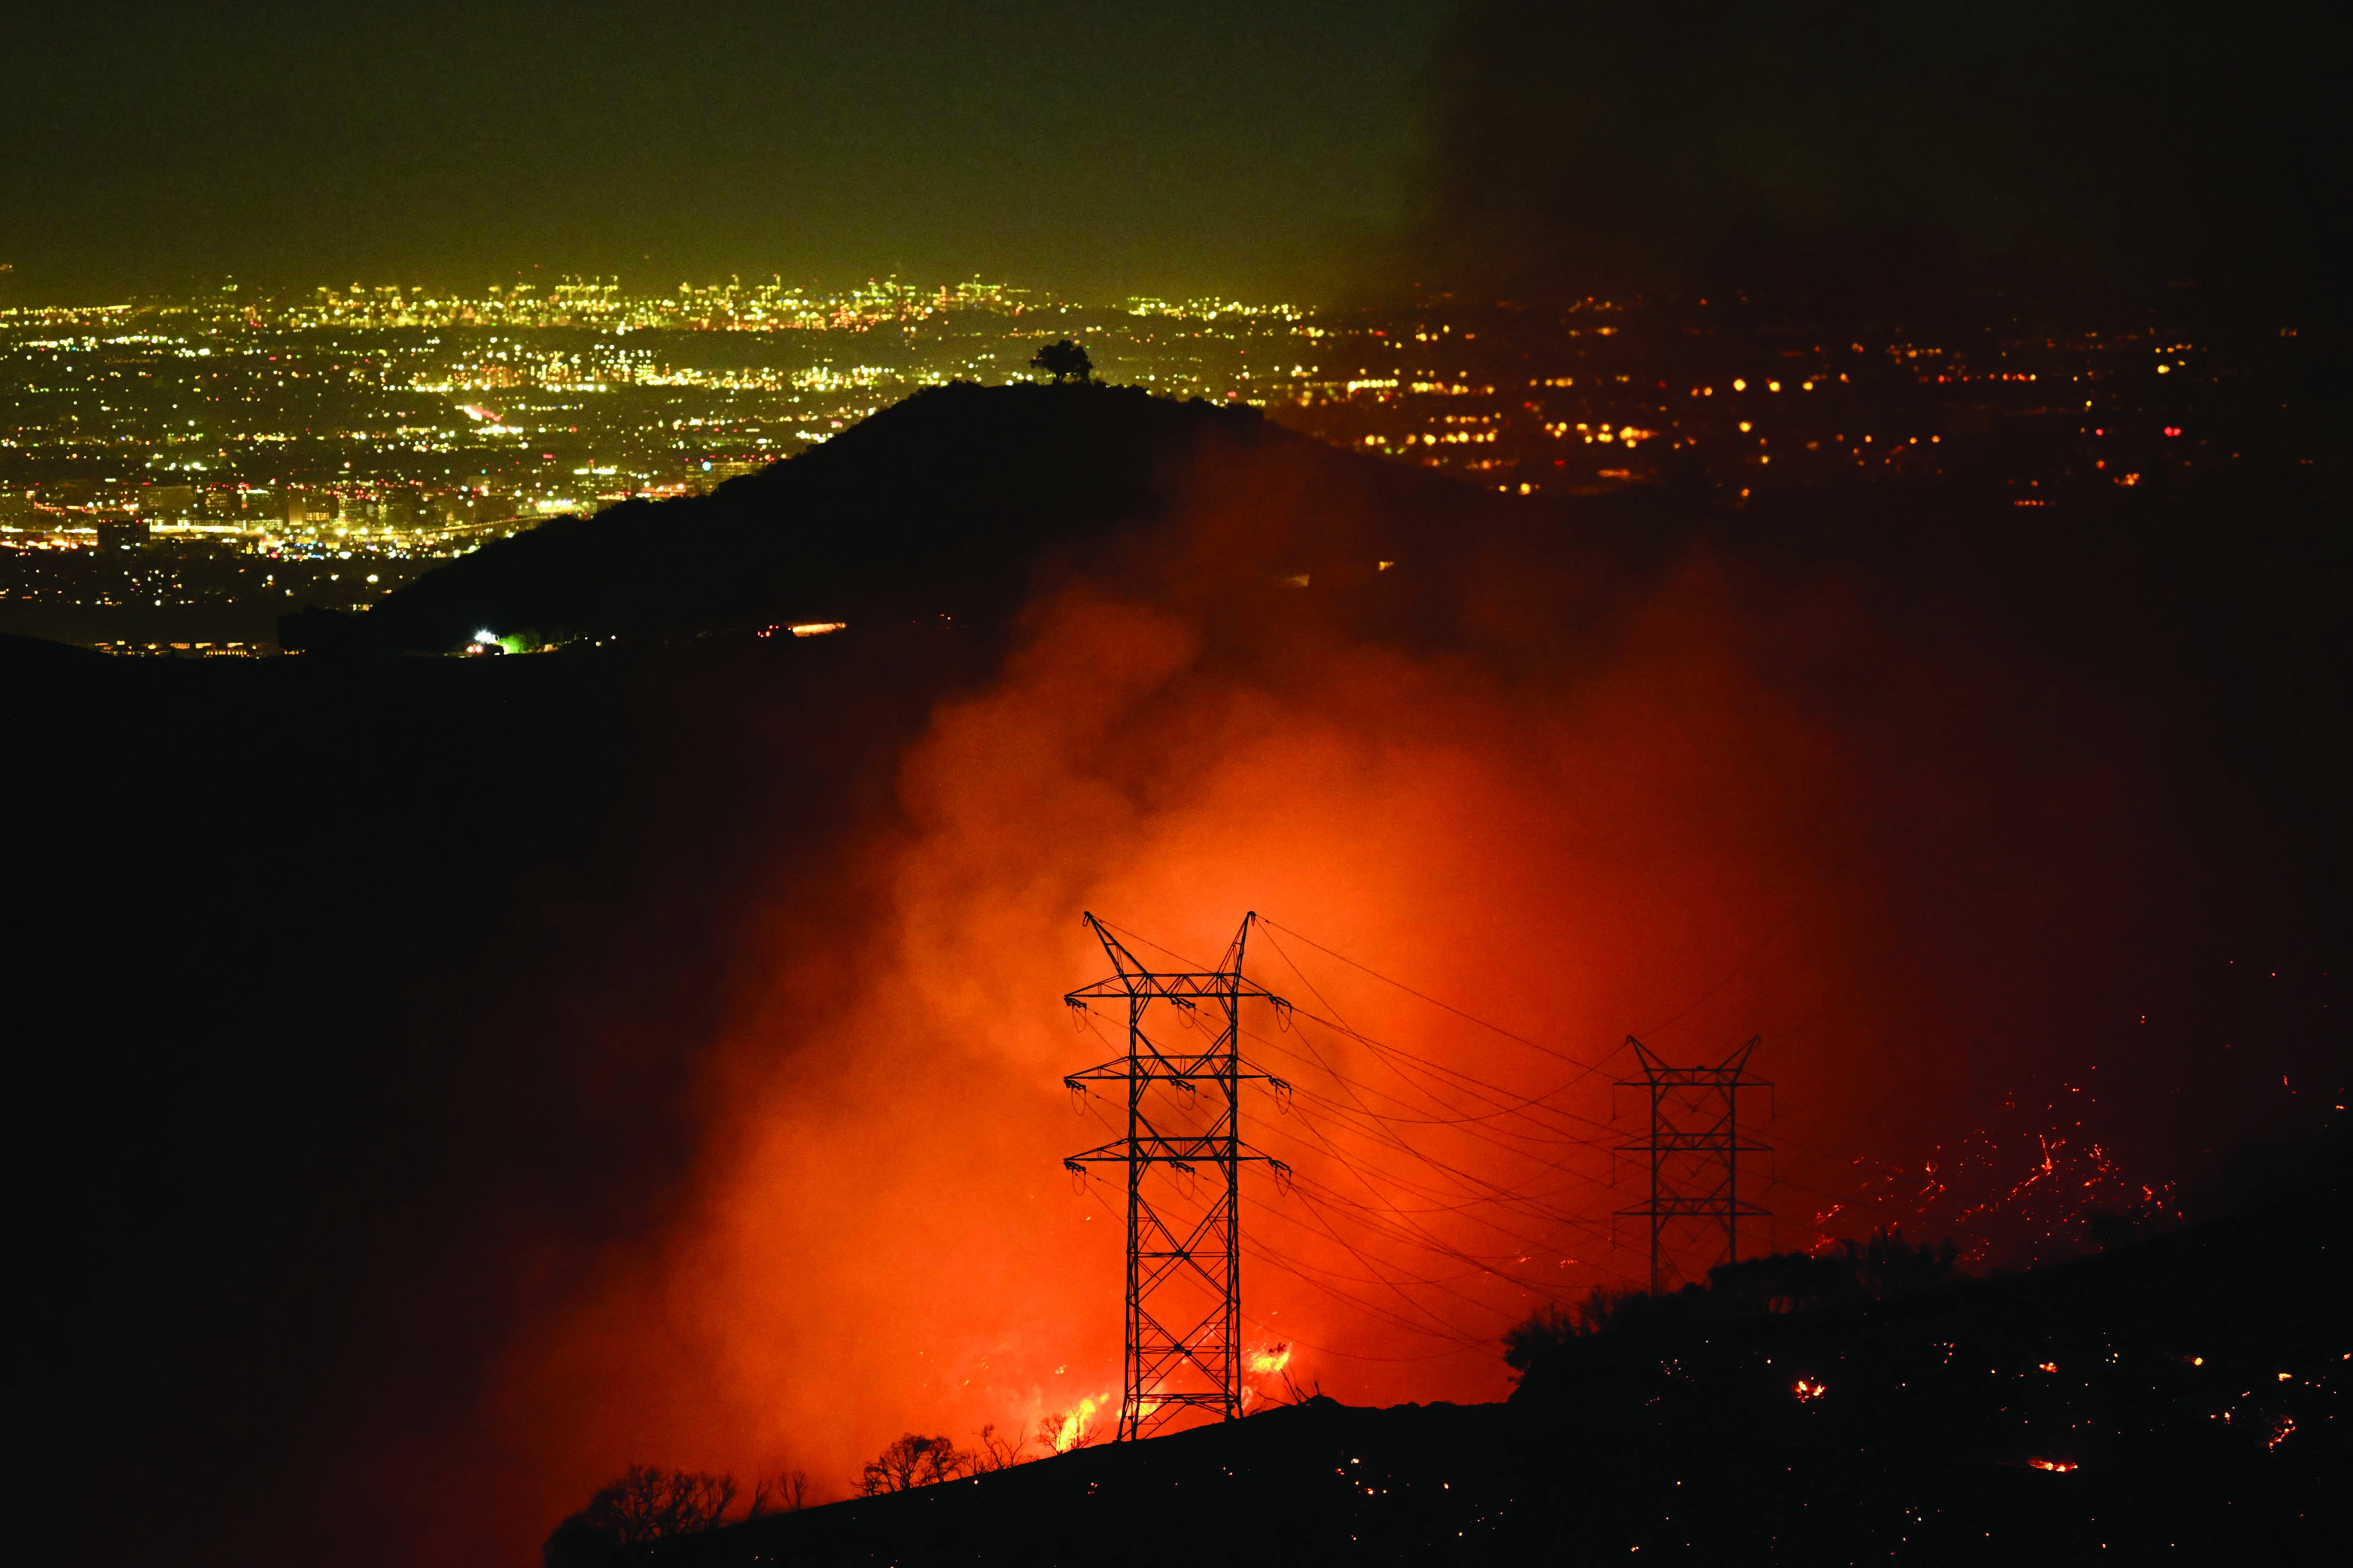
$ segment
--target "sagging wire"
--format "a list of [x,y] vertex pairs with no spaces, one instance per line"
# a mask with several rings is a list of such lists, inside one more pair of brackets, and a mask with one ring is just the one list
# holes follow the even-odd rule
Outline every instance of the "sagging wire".
[[[1303,1015],[1361,1044],[1412,1090],[1446,1113],[1443,1117],[1393,1115],[1375,1109],[1366,1093],[1409,1110],[1410,1102],[1351,1079],[1292,1026],[1294,1004],[1275,1000],[1278,1033],[1297,1036],[1300,1052],[1264,1039],[1269,1047],[1312,1065],[1329,1078],[1349,1104],[1274,1079],[1277,1108],[1365,1191],[1369,1205],[1282,1167],[1277,1189],[1296,1197],[1315,1223],[1252,1199],[1252,1204],[1343,1249],[1366,1271],[1356,1283],[1392,1295],[1415,1316],[1403,1316],[1314,1278],[1349,1279],[1250,1245],[1250,1251],[1354,1308],[1409,1331],[1491,1352],[1493,1340],[1463,1335],[1409,1292],[1403,1280],[1442,1293],[1483,1312],[1515,1320],[1519,1311],[1482,1301],[1450,1288],[1451,1279],[1494,1279],[1519,1291],[1550,1298],[1554,1292],[1497,1267],[1504,1258],[1480,1258],[1435,1235],[1380,1190],[1383,1183],[1433,1201],[1429,1211],[1460,1216],[1525,1248],[1516,1259],[1555,1247],[1478,1211],[1498,1208],[1599,1237],[1597,1227],[1437,1158],[1409,1142],[1400,1128],[1451,1126],[1503,1152],[1571,1179],[1606,1188],[1607,1183],[1507,1139],[1567,1149],[1592,1145],[1546,1116],[1608,1127],[1548,1102],[1570,1084],[1526,1097],[1372,1039],[1343,1022]],[[1351,1157],[1295,1103],[1294,1095],[1324,1107],[1347,1129],[1425,1166],[1458,1192],[1451,1202],[1433,1188]],[[1342,1233],[1343,1217],[1392,1244],[1437,1254],[1463,1268],[1463,1273],[1435,1278],[1393,1262],[1377,1261]],[[1548,1055],[1560,1054],[1356,964],[1389,984]],[[1269,942],[1320,1004],[1338,1016],[1337,1009],[1271,935]],[[1118,933],[1197,969],[1198,962],[1139,934],[1113,925]],[[1485,1103],[1485,1110],[1466,1110],[1440,1089]],[[1526,1122],[1535,1131],[1514,1131],[1512,1120]],[[1318,951],[1332,951],[1293,931]]]
[[[1579,1079],[1601,1069],[1601,1062],[1586,1062],[1567,1053],[1551,1047],[1412,987],[1324,945],[1293,928],[1282,925],[1261,914],[1258,923],[1272,930],[1281,931],[1334,958],[1415,997],[1534,1050],[1579,1068]],[[1297,966],[1284,953],[1285,961],[1298,973]]]

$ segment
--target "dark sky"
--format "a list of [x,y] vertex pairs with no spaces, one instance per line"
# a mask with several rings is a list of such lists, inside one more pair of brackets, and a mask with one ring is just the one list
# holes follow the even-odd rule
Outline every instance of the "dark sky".
[[1431,148],[1416,202],[1418,269],[1461,287],[1531,295],[1763,289],[1844,308],[1987,287],[2149,300],[2188,285],[2289,318],[2341,291],[2347,10],[2306,0],[1461,0],[1441,34],[1427,78]]
[[340,5],[243,0],[204,8],[102,1],[37,8],[11,24],[0,207],[0,300],[86,300],[235,275],[266,284],[408,281],[473,287],[524,270],[619,273],[633,289],[738,274],[841,283],[891,270],[924,282],[984,273],[1095,301],[1140,292],[1306,299],[1388,294],[1409,283],[1500,294],[1808,289],[1841,306],[1884,292],[1937,295],[1989,280],[2069,290],[2159,292],[2185,281],[2283,310],[2334,291],[2340,248],[2343,9],[2295,0],[703,0]]
[[337,4],[243,0],[200,7],[100,1],[17,12],[7,26],[6,155],[0,159],[0,298],[86,300],[227,273],[286,284],[406,279],[478,285],[523,268],[620,273],[632,287],[756,272],[843,281],[893,269],[926,281],[981,272],[1097,299],[1139,292],[1238,291],[1257,297],[1324,289],[1394,226],[1415,141],[1415,89],[1446,0],[857,0]]

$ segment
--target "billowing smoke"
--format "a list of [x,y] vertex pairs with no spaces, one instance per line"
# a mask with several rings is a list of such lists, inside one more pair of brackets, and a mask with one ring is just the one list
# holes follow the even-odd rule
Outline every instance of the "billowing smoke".
[[[1078,915],[1093,909],[1167,959],[1214,960],[1248,909],[1271,921],[1250,950],[1254,977],[1354,1034],[1258,1012],[1243,1050],[1296,1089],[1256,1102],[1247,1136],[1298,1170],[1291,1194],[1250,1176],[1244,1274],[1253,1343],[1292,1347],[1284,1375],[1353,1402],[1498,1398],[1508,1389],[1495,1340],[1533,1307],[1642,1276],[1638,1178],[1610,1150],[1642,1129],[1620,1040],[1632,1031],[1674,1061],[1711,1061],[1758,1034],[1760,1160],[1745,1247],[1800,1247],[1888,1223],[1957,1226],[1980,1266],[2045,1255],[2087,1208],[2201,1180],[2199,1155],[2283,1121],[2309,1037],[2248,1038],[2217,1011],[2276,944],[2243,918],[2248,839],[2201,822],[2223,798],[2191,718],[2049,655],[1991,598],[1938,569],[1768,559],[1694,535],[1637,573],[1600,552],[1550,588],[1465,573],[1461,636],[1393,635],[1375,614],[1321,614],[1312,585],[1263,615],[1229,613],[1209,565],[1231,541],[1227,494],[1198,500],[1134,567],[1057,578],[998,675],[938,707],[889,783],[896,803],[843,854],[832,879],[774,889],[775,925],[746,932],[735,1019],[693,1054],[702,1133],[663,1226],[620,1243],[522,1316],[440,1470],[423,1548],[438,1560],[510,1558],[627,1463],[808,1470],[828,1496],[900,1432],[1029,1431],[1092,1400],[1107,1424],[1119,1386],[1120,1215],[1112,1187],[1072,1188],[1059,1158],[1111,1136],[1060,1080],[1118,1049],[1060,1003],[1108,965]],[[2052,1209],[2011,1203],[2052,1142],[2076,1192]],[[1940,1199],[1937,1180],[1969,1167],[1984,1193]],[[1487,1114],[1534,1101],[1542,1121]]]

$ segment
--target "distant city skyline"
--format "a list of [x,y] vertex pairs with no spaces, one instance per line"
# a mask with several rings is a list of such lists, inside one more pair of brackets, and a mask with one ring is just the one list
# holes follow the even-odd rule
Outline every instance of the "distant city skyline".
[[781,302],[872,320],[898,317],[907,311],[943,308],[1079,309],[1155,314],[1295,314],[1307,307],[1260,293],[1242,300],[1231,290],[1174,296],[1132,293],[1114,297],[1078,298],[1008,277],[903,278],[895,273],[846,277],[787,276],[776,269],[739,270],[717,278],[658,279],[649,272],[600,274],[525,268],[491,276],[448,282],[403,274],[345,280],[274,283],[231,274],[179,286],[132,289],[120,296],[0,304],[0,322],[40,316],[158,306],[208,309],[247,307],[264,310],[280,323],[308,315],[365,309],[532,303],[542,309],[565,304],[603,310],[657,305],[674,310],[702,300]]
[[206,13],[124,16],[103,3],[20,20],[17,132],[0,185],[0,304],[60,304],[195,287],[229,275],[269,288],[396,277],[448,289],[520,271],[622,274],[635,285],[779,272],[789,278],[1010,275],[1075,299],[1229,292],[1328,296],[1395,234],[1416,153],[1419,80],[1447,0],[1314,0],[1272,7],[1218,0],[1108,7],[1055,3],[997,5],[913,0],[759,5],[720,0],[666,5],[460,7],[430,0],[364,15],[270,0],[235,0]]

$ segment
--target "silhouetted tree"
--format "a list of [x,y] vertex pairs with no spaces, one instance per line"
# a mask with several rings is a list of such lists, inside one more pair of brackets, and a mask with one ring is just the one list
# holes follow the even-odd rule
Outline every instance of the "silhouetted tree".
[[1042,347],[1030,363],[1031,367],[1047,372],[1058,384],[1072,379],[1084,384],[1092,380],[1092,363],[1083,347],[1066,338]]
[[542,1545],[543,1568],[607,1568],[618,1560],[620,1542],[607,1531],[598,1526],[585,1511],[569,1516],[559,1524]]
[[1504,1342],[1506,1365],[1523,1373],[1550,1352],[1577,1337],[1601,1332],[1619,1325],[1644,1307],[1655,1307],[1659,1300],[1640,1290],[1597,1287],[1573,1310],[1555,1302],[1540,1309],[1526,1321],[1506,1331]]
[[974,1468],[974,1457],[955,1447],[948,1438],[908,1433],[892,1442],[877,1458],[865,1464],[860,1478],[860,1492],[867,1497],[906,1490],[969,1475]]
[[807,1507],[808,1485],[806,1472],[798,1469],[780,1470],[774,1478],[763,1479],[756,1482],[749,1511],[750,1517],[759,1517],[768,1513],[797,1511]]
[[1875,1232],[1865,1243],[1842,1242],[1841,1246],[1859,1289],[1876,1300],[1887,1300],[1938,1288],[1959,1278],[1957,1244],[1949,1238],[1939,1244],[1914,1244],[1905,1241],[1896,1226]]
[[615,1560],[623,1546],[707,1531],[716,1526],[738,1490],[733,1478],[633,1465],[623,1477],[599,1489],[585,1510],[561,1522],[543,1545],[543,1568],[600,1568]]
[[1799,1252],[1771,1254],[1718,1267],[1708,1274],[1712,1313],[1731,1316],[1768,1315],[1809,1310],[1851,1300],[1859,1295],[1853,1258],[1842,1251],[1820,1256]]
[[998,1435],[996,1426],[987,1423],[976,1436],[978,1447],[969,1454],[971,1468],[976,1473],[996,1472],[1008,1468],[1017,1463],[1029,1443],[1029,1437],[1010,1438]]
[[1504,1358],[1507,1367],[1523,1373],[1554,1350],[1582,1332],[1573,1315],[1554,1302],[1537,1310],[1529,1319],[1507,1331],[1504,1338]]
[[1090,1446],[1092,1439],[1086,1424],[1082,1420],[1074,1426],[1067,1446],[1063,1445],[1062,1435],[1065,1426],[1071,1426],[1071,1412],[1050,1412],[1040,1415],[1035,1439],[1050,1453],[1064,1452]]
[[1912,1244],[1892,1226],[1862,1242],[1845,1241],[1822,1254],[1778,1253],[1723,1265],[1710,1271],[1707,1285],[1688,1284],[1671,1294],[1596,1288],[1575,1310],[1549,1304],[1506,1332],[1504,1342],[1506,1365],[1525,1375],[1575,1338],[1615,1330],[1808,1311],[1910,1296],[1939,1288],[1960,1279],[1957,1243]]

